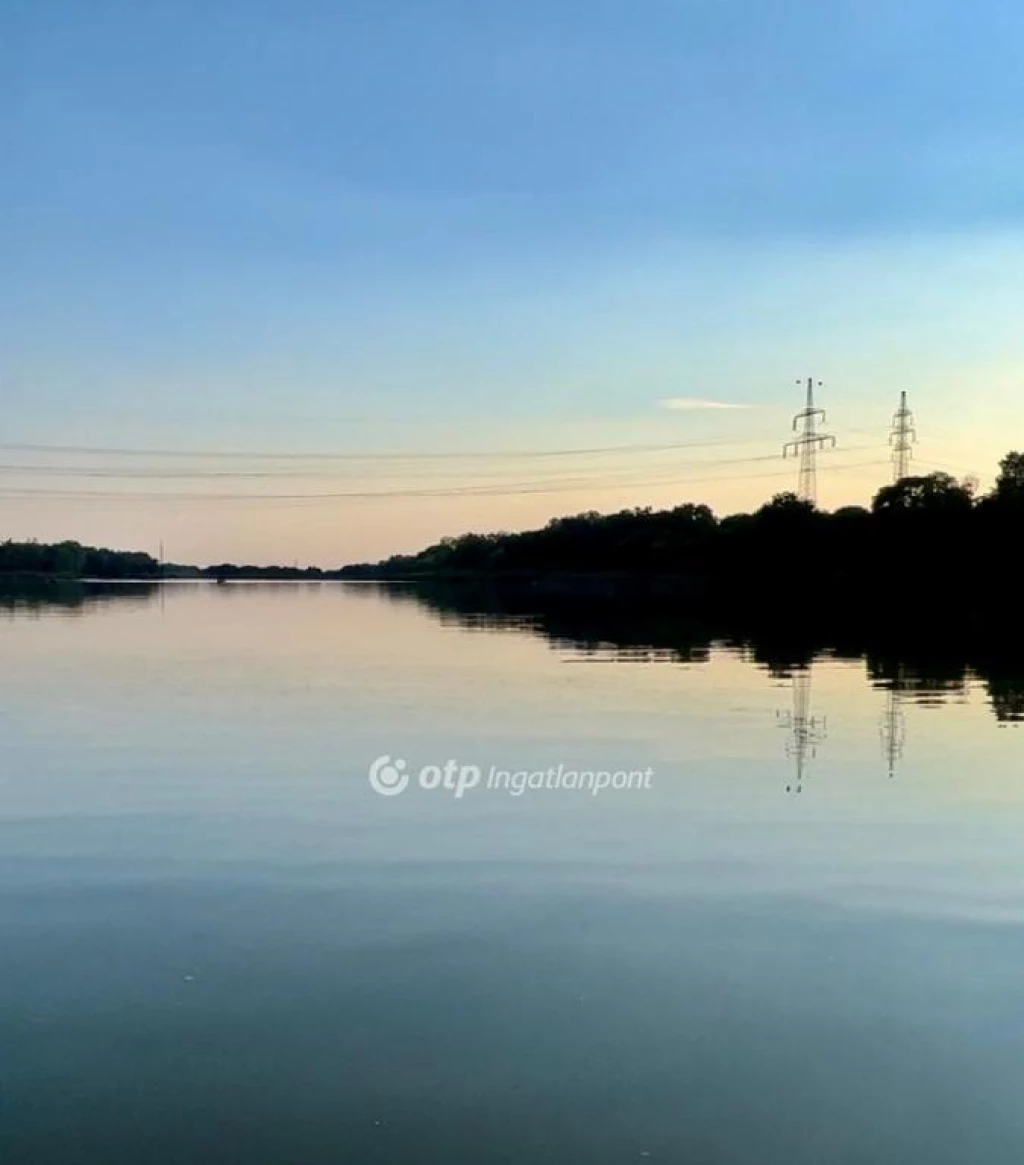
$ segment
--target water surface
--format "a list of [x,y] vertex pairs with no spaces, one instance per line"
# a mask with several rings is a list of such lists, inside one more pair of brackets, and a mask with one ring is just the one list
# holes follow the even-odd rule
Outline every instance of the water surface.
[[[1024,1159],[1024,734],[1024,671],[934,651],[926,662],[893,651],[825,651],[702,633],[682,614],[566,604],[555,610],[368,586],[237,586],[93,589],[0,605],[0,1151],[9,1165],[166,1165],[230,1160],[255,1165],[610,1162],[1017,1165]],[[420,788],[418,769],[451,761],[488,770],[653,770],[650,789],[588,791]],[[390,798],[373,792],[366,770],[380,756],[405,760],[410,787]]]

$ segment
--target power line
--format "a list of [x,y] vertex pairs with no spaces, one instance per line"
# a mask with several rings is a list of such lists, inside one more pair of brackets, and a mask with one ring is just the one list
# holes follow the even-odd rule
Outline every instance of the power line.
[[965,467],[937,461],[926,461],[921,464],[946,472],[950,472],[957,474],[965,475],[976,479],[981,477],[976,470]]
[[[322,470],[214,470],[196,469],[174,470],[150,468],[142,469],[122,469],[106,467],[83,468],[79,466],[58,465],[3,463],[0,467],[0,473],[14,475],[126,480],[218,480],[225,479],[264,480],[338,477],[339,473]],[[777,460],[776,454],[734,458],[722,458],[691,460],[692,466],[742,464]],[[874,446],[849,446],[849,451],[870,449]],[[453,476],[442,473],[427,476]],[[603,476],[608,477],[608,471],[604,471]],[[629,473],[636,472],[631,466]]]
[[226,450],[214,451],[127,447],[113,447],[0,442],[0,449],[13,452],[97,456],[240,460],[265,460],[319,462],[342,461],[364,462],[517,458],[524,459],[606,455],[624,453],[665,452],[691,448],[709,448],[758,443],[763,439],[759,437],[710,441],[587,447],[537,450],[505,450],[429,452],[412,452],[390,451],[371,453],[337,452],[320,453],[288,451],[252,451]]
[[[562,479],[553,483],[542,481],[503,485],[469,486],[431,489],[363,490],[292,494],[147,492],[0,488],[0,496],[18,499],[46,498],[52,500],[88,500],[162,502],[318,502],[353,499],[476,497],[493,497],[529,494],[553,494],[607,487],[607,478],[585,478],[581,479]],[[612,483],[615,488],[652,486],[659,487],[714,482],[789,477],[786,471],[764,473],[738,474],[621,480]],[[830,466],[831,471],[853,470],[885,464],[881,459]],[[751,460],[776,460],[772,457]]]
[[[318,478],[322,479],[341,476],[336,472],[313,470],[226,471],[220,470],[170,470],[158,469],[124,470],[108,468],[84,468],[73,466],[54,466],[31,464],[0,464],[0,472],[14,475],[114,479],[143,480],[182,480],[253,479],[260,480]],[[696,461],[691,464],[706,464],[723,465],[775,460],[775,455],[761,455],[742,458],[724,459],[718,458],[704,462]],[[443,473],[426,476],[453,476]],[[480,476],[483,471],[476,470],[473,475]],[[631,466],[629,472],[636,472]]]

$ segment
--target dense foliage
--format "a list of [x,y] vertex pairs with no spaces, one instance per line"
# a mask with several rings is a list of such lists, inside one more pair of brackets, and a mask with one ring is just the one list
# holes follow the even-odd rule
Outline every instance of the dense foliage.
[[160,563],[150,555],[142,552],[120,551],[85,546],[73,541],[51,544],[7,541],[0,543],[0,574],[70,578],[121,579],[142,579],[158,577]]
[[343,568],[342,577],[395,578],[609,573],[614,574],[679,576],[699,581],[706,589],[770,589],[773,581],[790,586],[795,579],[812,576],[839,586],[888,587],[897,568],[909,577],[951,580],[950,572],[958,567],[978,572],[997,571],[1005,578],[1024,530],[1024,454],[1012,453],[1002,460],[997,486],[988,496],[977,498],[972,487],[944,473],[905,478],[878,491],[870,509],[853,506],[826,513],[788,493],[779,494],[754,513],[717,518],[706,505],[684,504],[670,510],[633,509],[606,515],[590,512],[552,520],[543,528],[522,533],[470,534],[446,539],[416,554]]
[[298,567],[242,565],[223,563],[216,565],[194,570],[195,576],[215,579],[219,581],[244,580],[291,580],[300,581],[305,580],[316,581],[331,577],[330,573],[316,567]]

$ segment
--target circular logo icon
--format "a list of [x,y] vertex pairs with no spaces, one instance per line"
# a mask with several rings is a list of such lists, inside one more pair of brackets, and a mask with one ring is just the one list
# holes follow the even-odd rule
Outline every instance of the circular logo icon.
[[368,769],[368,777],[370,785],[377,794],[384,796],[394,796],[404,791],[409,781],[409,774],[405,771],[407,766],[405,760],[400,758],[393,761],[389,755],[383,755],[374,760]]

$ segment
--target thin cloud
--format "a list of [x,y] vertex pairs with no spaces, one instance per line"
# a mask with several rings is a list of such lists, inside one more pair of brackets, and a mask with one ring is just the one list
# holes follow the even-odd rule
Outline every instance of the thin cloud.
[[685,397],[672,397],[663,399],[659,402],[661,407],[671,410],[678,411],[705,410],[742,410],[752,407],[745,404]]

